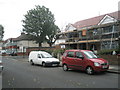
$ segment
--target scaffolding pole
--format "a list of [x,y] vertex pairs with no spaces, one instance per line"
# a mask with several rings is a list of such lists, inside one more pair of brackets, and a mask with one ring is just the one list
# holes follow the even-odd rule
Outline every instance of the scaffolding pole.
[[113,41],[112,43],[113,39],[114,31],[114,26],[113,24],[112,34],[110,46],[110,49],[112,49],[112,45]]

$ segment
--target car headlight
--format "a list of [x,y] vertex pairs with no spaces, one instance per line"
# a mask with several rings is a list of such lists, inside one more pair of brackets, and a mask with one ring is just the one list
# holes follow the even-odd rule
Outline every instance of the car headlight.
[[94,62],[94,66],[100,66],[100,63],[96,62]]

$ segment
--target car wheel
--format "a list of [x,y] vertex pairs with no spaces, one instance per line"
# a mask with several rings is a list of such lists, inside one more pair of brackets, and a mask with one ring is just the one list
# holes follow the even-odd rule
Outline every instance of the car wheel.
[[30,64],[33,65],[34,65],[33,61],[31,59]]
[[61,65],[58,64],[57,66],[59,67]]
[[2,72],[4,68],[5,67],[2,67]]
[[66,71],[68,71],[69,68],[68,67],[65,63],[63,66],[63,70]]
[[44,68],[46,66],[45,62],[43,62],[42,65]]
[[94,72],[93,68],[89,66],[89,67],[86,68],[86,73],[90,75],[92,75]]

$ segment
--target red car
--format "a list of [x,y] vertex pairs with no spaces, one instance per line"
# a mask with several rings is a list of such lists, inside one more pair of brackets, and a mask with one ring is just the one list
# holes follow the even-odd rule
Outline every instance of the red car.
[[89,50],[66,50],[63,55],[62,58],[62,66],[64,71],[67,71],[69,69],[77,69],[82,70],[87,72],[85,73],[92,75],[90,74],[94,74],[94,72],[96,72],[107,71],[109,67],[108,61],[104,59],[100,58],[91,51]]

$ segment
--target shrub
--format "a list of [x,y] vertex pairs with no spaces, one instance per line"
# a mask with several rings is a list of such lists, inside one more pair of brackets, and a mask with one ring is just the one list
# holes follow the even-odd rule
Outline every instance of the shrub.
[[115,51],[117,55],[119,53],[118,49],[110,49],[108,50],[102,50],[98,51],[98,54],[102,55],[106,54],[104,55],[109,55],[107,54],[112,55],[113,51]]

